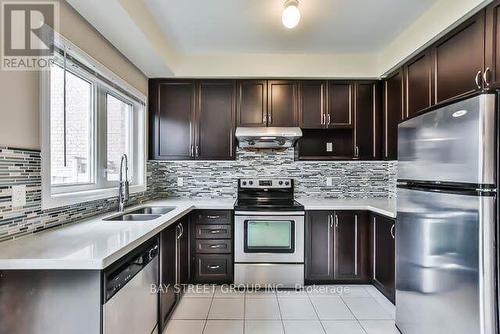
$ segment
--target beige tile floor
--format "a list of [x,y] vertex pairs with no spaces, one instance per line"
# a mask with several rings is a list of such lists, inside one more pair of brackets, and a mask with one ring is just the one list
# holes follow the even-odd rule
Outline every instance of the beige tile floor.
[[229,291],[228,287],[196,286],[186,293],[177,307],[163,334],[305,334],[400,334],[394,325],[395,307],[380,292],[370,285],[331,285],[307,287],[307,291],[278,291]]

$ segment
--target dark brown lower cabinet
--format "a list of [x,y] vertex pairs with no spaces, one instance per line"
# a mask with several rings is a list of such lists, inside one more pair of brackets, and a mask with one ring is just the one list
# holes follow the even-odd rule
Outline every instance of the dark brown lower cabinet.
[[160,282],[161,286],[159,298],[160,298],[160,312],[159,321],[160,329],[163,330],[171,314],[181,297],[182,289],[176,289],[175,285],[187,284],[189,281],[189,226],[187,218],[183,218],[176,223],[170,226],[160,233]]
[[232,221],[233,214],[231,210],[197,210],[190,214],[190,221],[193,226],[191,237],[191,261],[192,283],[232,283],[233,279],[233,244]]
[[369,255],[369,233],[368,214],[363,211],[308,211],[306,221],[306,283],[313,283],[369,282],[369,268],[370,264]]
[[372,230],[372,243],[373,247],[372,252],[373,260],[373,284],[390,300],[394,303],[395,301],[395,220],[383,216],[372,214],[371,216]]

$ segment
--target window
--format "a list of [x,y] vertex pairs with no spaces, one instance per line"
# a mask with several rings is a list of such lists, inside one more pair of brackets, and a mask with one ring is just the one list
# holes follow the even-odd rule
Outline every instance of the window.
[[131,193],[146,190],[145,164],[145,97],[137,91],[69,42],[59,36],[56,55],[49,70],[41,73],[42,147],[42,208],[50,208],[116,196],[120,172],[121,155],[126,154],[128,158],[128,179]]

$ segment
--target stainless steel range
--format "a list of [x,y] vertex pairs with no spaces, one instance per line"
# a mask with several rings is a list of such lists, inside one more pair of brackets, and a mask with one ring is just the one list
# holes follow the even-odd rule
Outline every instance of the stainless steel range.
[[281,287],[295,288],[304,284],[304,207],[294,200],[294,187],[292,179],[240,179],[238,183],[238,197],[235,207],[235,255],[234,278],[235,284],[260,285],[272,284]]

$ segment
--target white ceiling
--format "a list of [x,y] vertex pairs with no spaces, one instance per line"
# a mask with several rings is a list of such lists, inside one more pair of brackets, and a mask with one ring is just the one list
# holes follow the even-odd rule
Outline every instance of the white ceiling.
[[493,0],[299,0],[302,17],[298,26],[290,31],[281,25],[282,0],[66,0],[119,50],[149,77],[280,77],[313,78],[374,78],[382,76],[481,8]]
[[317,53],[376,52],[381,50],[410,24],[433,4],[437,0],[301,0],[299,6],[301,13],[301,21],[296,28],[289,30],[281,25],[281,15],[283,8],[283,0],[144,0],[163,32],[180,52],[188,54],[239,53]]

